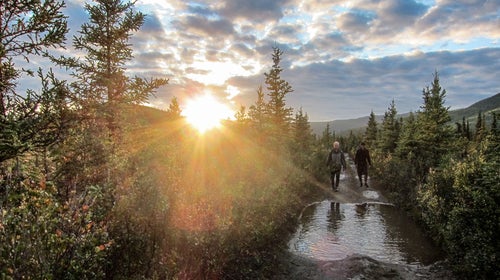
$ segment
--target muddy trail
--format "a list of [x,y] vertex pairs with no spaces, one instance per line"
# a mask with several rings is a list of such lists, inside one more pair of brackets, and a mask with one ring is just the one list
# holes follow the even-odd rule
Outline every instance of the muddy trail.
[[[402,215],[401,211],[392,206],[389,201],[376,186],[372,186],[373,182],[368,180],[369,187],[360,187],[352,160],[347,157],[348,163],[348,168],[341,176],[339,191],[334,193],[328,183],[319,185],[325,192],[324,200],[313,203],[304,209],[299,218],[299,227],[289,243],[290,249],[283,253],[276,274],[271,279],[444,279],[454,279],[452,273],[447,269],[443,257],[436,261],[434,255],[428,260],[415,259],[411,256],[398,256],[398,252],[393,253],[389,250],[386,254],[376,255],[381,250],[378,243],[383,243],[374,236],[366,236],[373,233],[359,232],[359,229],[349,230],[342,236],[338,220],[333,223],[333,227],[338,227],[332,230],[332,222],[325,219],[331,219],[335,209],[341,213],[344,224],[358,221],[360,216],[359,208],[363,211],[361,215],[368,212],[375,213],[384,209],[378,207],[389,207]],[[413,239],[406,246],[415,247],[416,251],[420,250],[420,255],[430,253],[434,250],[420,244],[423,240]],[[360,243],[360,239],[364,238],[362,244],[358,244],[357,248],[346,250],[341,250],[347,246],[336,244],[338,238],[350,239],[347,243]],[[314,222],[319,223],[318,229],[325,223],[328,230],[312,230]],[[365,223],[371,220],[363,219],[360,223]],[[397,218],[410,221],[409,217]],[[398,225],[404,228],[406,224]]]

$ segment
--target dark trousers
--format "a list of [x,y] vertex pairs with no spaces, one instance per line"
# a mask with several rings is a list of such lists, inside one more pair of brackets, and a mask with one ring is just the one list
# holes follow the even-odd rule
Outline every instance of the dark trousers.
[[332,189],[334,190],[338,188],[339,184],[340,174],[340,170],[336,171],[331,171],[331,181]]
[[368,175],[368,166],[364,166],[358,165],[357,168],[357,172],[360,183],[362,183],[362,176],[365,175],[365,179],[364,182],[367,183]]

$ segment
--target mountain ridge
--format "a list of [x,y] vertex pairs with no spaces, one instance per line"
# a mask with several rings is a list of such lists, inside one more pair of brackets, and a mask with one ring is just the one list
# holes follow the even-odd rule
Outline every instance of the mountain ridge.
[[[489,123],[492,118],[490,112],[500,112],[500,93],[496,93],[496,94],[478,101],[467,107],[448,111],[449,112],[451,119],[450,123],[461,122],[464,116],[470,123],[470,125],[474,126],[479,112],[484,113],[486,118],[486,122]],[[338,120],[318,122],[310,122],[311,128],[316,135],[321,135],[326,128],[328,123],[330,126],[330,131],[335,131],[335,133],[341,135],[352,132],[362,132],[366,127],[368,122],[369,116],[364,116],[358,118]],[[380,124],[383,119],[383,115],[376,115],[376,121]],[[401,114],[397,114],[397,118],[409,116],[409,112]]]

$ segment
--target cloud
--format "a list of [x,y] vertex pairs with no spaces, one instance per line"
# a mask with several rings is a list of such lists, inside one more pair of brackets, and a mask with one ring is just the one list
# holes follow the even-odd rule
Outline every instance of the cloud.
[[213,38],[218,37],[230,36],[234,33],[234,29],[231,22],[227,20],[211,20],[207,18],[196,16],[187,16],[184,18],[182,18],[174,22],[174,27],[178,29],[181,32],[186,32],[200,36],[204,36]]
[[[419,110],[422,88],[431,83],[434,70],[439,70],[443,87],[448,91],[447,101],[451,107],[462,107],[500,91],[498,79],[495,75],[500,67],[500,30],[500,1],[444,0],[437,1],[407,0],[357,0],[353,1],[329,0],[257,0],[185,1],[179,0],[163,1],[139,0],[135,7],[146,14],[144,25],[132,35],[130,42],[134,51],[134,59],[126,65],[129,75],[164,77],[170,78],[170,84],[161,88],[151,104],[168,104],[174,95],[181,101],[210,89],[222,101],[230,94],[236,104],[250,105],[255,101],[257,88],[264,83],[263,73],[270,70],[272,47],[277,46],[285,51],[281,65],[285,70],[282,75],[294,88],[287,101],[295,108],[302,107],[312,120],[325,120],[365,116],[373,109],[376,113],[382,113],[394,97],[399,112]],[[70,38],[88,18],[81,0],[69,0],[64,11],[72,31]],[[69,43],[66,49],[58,52],[74,54]],[[41,61],[33,61],[32,65],[51,66]]]
[[[289,74],[289,78],[297,93],[294,97],[289,98],[297,105],[304,103],[310,106],[303,105],[305,111],[309,111],[311,119],[323,119],[346,118],[350,116],[360,116],[367,115],[372,109],[377,113],[382,113],[392,99],[395,99],[399,112],[417,111],[421,103],[421,92],[424,87],[431,84],[434,70],[439,71],[442,87],[447,90],[447,97],[448,105],[455,108],[467,106],[484,97],[500,92],[500,83],[494,77],[495,69],[499,69],[500,63],[498,59],[494,61],[488,59],[500,56],[500,49],[482,49],[473,51],[457,52],[437,52],[410,56],[400,55],[371,60],[355,60],[348,63],[334,62],[313,65],[303,68],[297,68]],[[331,101],[317,102],[312,103],[308,100],[315,100],[320,96],[331,96]],[[484,76],[477,75],[484,72]]]
[[301,45],[301,41],[299,37],[300,34],[305,32],[304,27],[300,25],[292,24],[281,24],[283,25],[278,25],[271,29],[269,33],[268,37],[272,38],[276,38],[280,40],[278,41],[283,44],[297,45]]
[[338,21],[338,25],[340,30],[341,30],[345,33],[349,33],[353,32],[355,34],[361,34],[367,31],[371,22],[375,19],[375,14],[369,11],[356,10],[354,11],[347,12],[339,16]]
[[500,5],[500,1],[490,1],[486,0],[480,1],[454,1],[447,0],[439,2],[439,4],[432,7],[425,15],[420,18],[415,27],[416,31],[424,35],[422,39],[434,40],[435,39],[449,39],[457,41],[466,41],[473,37],[487,37],[500,38],[500,16],[499,18]]
[[283,17],[283,6],[287,4],[288,0],[276,0],[272,1],[264,0],[254,0],[250,1],[246,0],[224,0],[222,5],[220,9],[220,12],[222,15],[231,19],[240,19],[251,20],[252,22],[259,23],[263,21],[277,21]]
[[416,1],[410,0],[388,0],[386,1],[382,1],[378,6],[379,8],[377,13],[380,20],[393,26],[393,28],[395,24],[403,25],[403,26],[409,23],[412,23],[421,16],[426,13],[429,7]]
[[[287,96],[287,103],[297,109],[301,107],[309,116],[311,121],[341,119],[359,117],[369,115],[372,110],[377,114],[383,114],[394,98],[398,112],[418,111],[422,102],[422,89],[432,83],[434,70],[439,72],[441,85],[447,92],[447,105],[456,108],[465,107],[483,98],[500,92],[500,82],[495,79],[495,70],[500,68],[500,60],[490,60],[500,55],[500,49],[481,49],[472,51],[458,52],[449,52],[419,53],[411,55],[399,55],[370,60],[366,59],[358,59],[348,62],[332,61],[287,69],[282,73],[282,77],[290,83],[295,91]],[[256,100],[256,91],[259,85],[264,85],[264,78],[262,74],[251,77],[232,78],[229,82],[240,89],[241,93],[237,100],[248,107]]]

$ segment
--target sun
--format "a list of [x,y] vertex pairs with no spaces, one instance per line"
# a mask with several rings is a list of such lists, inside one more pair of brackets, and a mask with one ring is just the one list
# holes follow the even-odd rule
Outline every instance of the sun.
[[186,118],[187,121],[193,126],[201,133],[203,133],[213,128],[220,126],[222,120],[234,117],[234,111],[225,105],[216,100],[213,96],[207,93],[207,94],[192,99],[187,102],[185,108],[182,113]]

